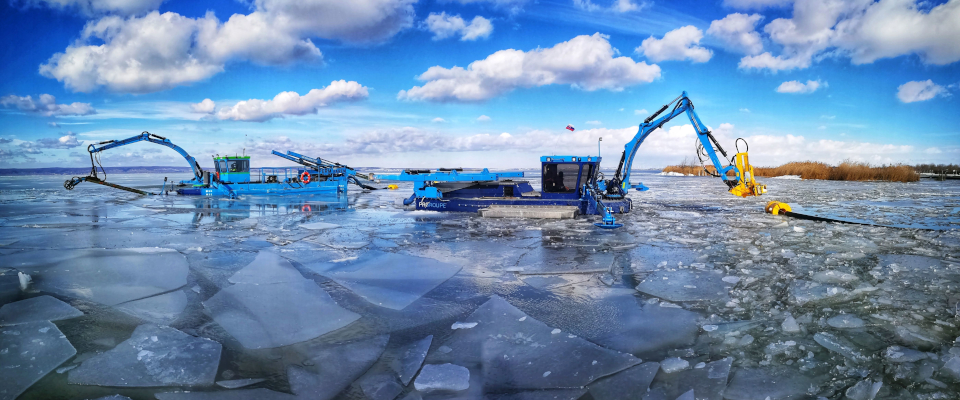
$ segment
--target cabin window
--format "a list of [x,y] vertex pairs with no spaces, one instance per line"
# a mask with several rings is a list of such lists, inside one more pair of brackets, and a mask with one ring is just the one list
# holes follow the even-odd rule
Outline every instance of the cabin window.
[[249,172],[249,160],[228,160],[227,163],[227,171],[233,173],[238,173]]
[[593,176],[593,171],[594,165],[592,164],[584,164],[583,169],[583,173],[582,173],[584,184],[588,184],[592,178]]
[[226,162],[225,160],[220,160],[218,163],[218,172],[228,172]]
[[555,163],[543,164],[543,191],[551,193],[571,193],[576,192],[578,184],[579,164]]

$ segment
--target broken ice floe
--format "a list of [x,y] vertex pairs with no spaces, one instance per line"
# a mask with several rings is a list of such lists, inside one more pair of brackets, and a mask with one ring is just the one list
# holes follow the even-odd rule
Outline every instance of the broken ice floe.
[[414,382],[416,390],[426,393],[437,391],[462,391],[468,389],[470,385],[470,373],[468,369],[458,365],[448,363],[444,364],[432,364],[424,365],[420,373]]
[[185,257],[173,249],[155,248],[130,248],[126,249],[96,249],[45,251],[30,251],[9,256],[8,264],[39,278],[34,286],[39,290],[64,296],[88,300],[111,306],[171,291],[187,284],[188,265]]
[[595,400],[617,400],[626,398],[631,394],[646,393],[650,385],[657,373],[660,366],[658,362],[649,362],[634,366],[610,376],[598,380],[589,385],[589,391]]
[[255,389],[245,389],[225,391],[206,392],[202,391],[164,392],[155,394],[156,399],[161,400],[298,400],[297,396],[273,391],[263,388],[257,388]]
[[322,230],[338,228],[340,225],[330,223],[322,222],[317,222],[313,223],[301,224],[300,227],[305,229],[314,230]]
[[109,386],[148,387],[171,386],[208,386],[213,385],[221,354],[221,344],[208,339],[193,337],[173,328],[148,324],[137,326],[129,339],[119,344],[114,348],[85,361],[77,368],[68,373],[68,382],[74,384]]
[[244,387],[256,384],[266,380],[262,378],[248,378],[246,379],[229,380],[217,381],[216,383],[218,386],[229,389],[235,389]]
[[684,269],[671,271],[665,270],[656,271],[649,275],[636,287],[638,291],[670,301],[677,302],[710,301],[725,301],[729,298],[728,291],[731,284],[723,280],[724,275],[717,271],[707,271],[692,269]]
[[724,399],[737,400],[788,399],[810,397],[818,392],[820,384],[827,379],[822,376],[810,376],[794,368],[781,366],[762,368],[744,368],[736,370],[723,393]]
[[0,371],[4,371],[0,380],[0,399],[14,399],[48,373],[76,354],[76,350],[56,326],[48,321],[34,321],[11,326],[0,327]]
[[395,378],[391,375],[383,374],[376,374],[361,378],[359,385],[364,395],[371,400],[392,400],[398,396],[403,391],[403,387],[397,383]]
[[53,321],[73,318],[78,317],[84,314],[75,308],[51,296],[45,295],[3,305],[0,309],[0,325],[14,325],[28,322],[43,321]]
[[229,279],[238,283],[225,288],[203,303],[204,308],[210,313],[213,319],[245,347],[250,349],[279,347],[311,339],[343,327],[359,319],[359,315],[341,307],[321,288],[313,281],[303,278],[287,261],[266,252],[262,252],[253,262]]
[[304,357],[303,366],[290,366],[287,371],[291,389],[296,396],[318,400],[328,400],[334,398],[362,375],[379,359],[384,350],[389,339],[389,335],[380,335],[348,343],[328,344],[302,343],[291,346],[292,350]]
[[729,374],[731,370],[733,359],[730,357],[706,363],[696,367],[668,374],[659,374],[651,386],[651,393],[662,393],[667,399],[676,398],[692,390],[695,394],[696,399],[705,400],[722,400],[727,386]]
[[430,335],[425,338],[408,344],[400,348],[397,352],[397,357],[392,361],[391,366],[396,373],[401,382],[406,386],[419,370],[425,358],[433,340],[433,336]]
[[150,297],[121,304],[115,307],[120,311],[137,317],[145,321],[163,325],[168,325],[177,319],[186,307],[188,302],[186,294],[181,290],[178,290],[164,294]]
[[403,309],[459,272],[462,267],[433,259],[400,254],[376,252],[370,251],[355,260],[343,262],[308,266],[308,267],[356,293],[373,304],[396,310]]
[[466,319],[479,322],[475,328],[455,331],[443,344],[453,349],[448,353],[435,353],[429,356],[427,362],[433,364],[455,363],[482,375],[485,390],[512,389],[542,389],[576,387],[584,386],[597,379],[637,364],[639,360],[628,354],[606,349],[572,335],[551,335],[552,328],[537,320],[528,316],[498,296],[493,296]]

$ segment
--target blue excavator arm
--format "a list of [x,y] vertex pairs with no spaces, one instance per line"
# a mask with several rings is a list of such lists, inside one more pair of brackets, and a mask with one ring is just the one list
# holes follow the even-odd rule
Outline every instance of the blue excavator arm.
[[[765,186],[754,183],[752,168],[749,164],[745,153],[739,153],[724,166],[717,152],[727,161],[727,153],[712,134],[702,122],[694,110],[694,105],[684,90],[681,95],[644,120],[634,138],[626,145],[615,175],[605,183],[606,196],[625,196],[630,187],[640,190],[646,189],[642,184],[630,185],[630,180],[632,165],[638,149],[645,139],[654,131],[681,114],[686,114],[696,132],[699,143],[697,156],[706,155],[716,170],[715,176],[720,177],[728,186],[733,193],[739,196],[754,195],[759,195],[765,192]],[[665,115],[659,116],[669,108],[671,104],[675,106]],[[735,172],[734,176],[727,175],[730,170]]]
[[192,169],[194,175],[194,179],[183,183],[190,183],[199,184],[203,182],[203,171],[194,157],[190,156],[184,149],[174,144],[167,138],[144,131],[139,135],[121,140],[111,140],[89,145],[88,150],[92,158],[95,153],[143,141],[149,142],[165,146],[174,150],[184,157]]

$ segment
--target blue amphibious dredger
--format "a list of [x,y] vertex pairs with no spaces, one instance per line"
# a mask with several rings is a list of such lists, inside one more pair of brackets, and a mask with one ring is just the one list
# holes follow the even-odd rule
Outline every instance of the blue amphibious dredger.
[[[686,113],[697,134],[697,153],[705,172],[722,179],[728,186],[731,193],[741,197],[762,195],[766,187],[755,182],[746,151],[739,152],[729,159],[725,151],[695,113],[694,104],[684,92],[675,99],[644,120],[634,138],[626,144],[615,174],[607,180],[600,170],[600,156],[541,156],[541,187],[535,190],[528,182],[512,180],[524,177],[523,172],[491,172],[485,169],[480,172],[466,172],[461,169],[408,170],[396,175],[376,175],[378,180],[414,181],[414,193],[403,202],[422,210],[476,212],[492,206],[522,206],[535,207],[575,206],[581,215],[601,215],[602,222],[594,224],[603,228],[615,228],[623,225],[615,222],[614,214],[630,213],[634,204],[627,196],[630,187],[640,191],[649,190],[641,183],[630,185],[631,167],[639,147],[651,133],[679,115]],[[705,156],[711,162],[716,172],[706,169]],[[729,164],[722,165],[718,151]],[[675,105],[668,113],[660,117],[671,105]]]

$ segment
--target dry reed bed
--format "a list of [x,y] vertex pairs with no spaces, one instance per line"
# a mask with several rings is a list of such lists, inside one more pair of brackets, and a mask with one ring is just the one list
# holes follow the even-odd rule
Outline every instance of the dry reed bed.
[[[850,181],[880,181],[903,182],[914,182],[919,180],[919,175],[912,166],[902,165],[892,165],[872,166],[867,163],[846,161],[837,166],[833,166],[820,162],[804,161],[806,162],[792,162],[776,167],[753,167],[757,177],[771,177],[791,175],[798,175],[803,179],[839,180]],[[665,167],[662,172],[675,172],[690,175],[704,175],[702,167],[685,162],[679,165]],[[708,166],[707,168],[711,173],[715,173],[715,168]]]

